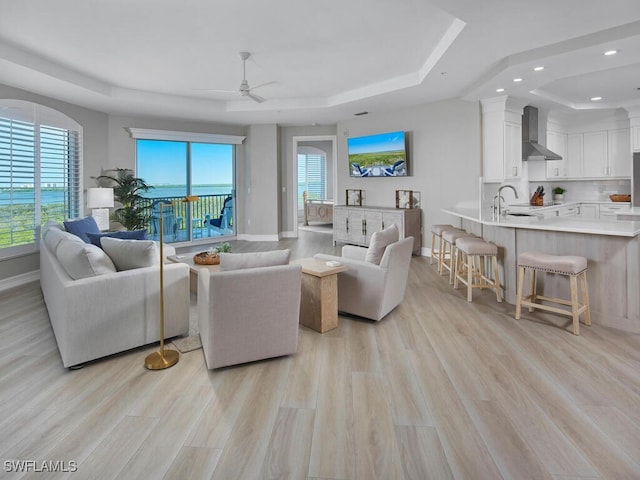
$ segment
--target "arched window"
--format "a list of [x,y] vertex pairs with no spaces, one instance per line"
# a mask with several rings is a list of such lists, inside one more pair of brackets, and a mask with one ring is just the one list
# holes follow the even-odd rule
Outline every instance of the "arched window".
[[66,218],[78,217],[81,213],[82,173],[82,126],[62,113],[48,107],[25,101],[9,99],[0,99],[0,258],[37,250],[40,228],[48,220],[62,221]]

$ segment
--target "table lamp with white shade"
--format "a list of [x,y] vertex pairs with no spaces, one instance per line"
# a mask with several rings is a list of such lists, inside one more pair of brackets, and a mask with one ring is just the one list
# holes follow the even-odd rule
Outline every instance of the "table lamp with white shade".
[[109,208],[114,207],[114,192],[113,188],[108,188],[99,187],[95,188],[87,188],[87,208],[92,209],[92,215],[101,231],[109,229]]

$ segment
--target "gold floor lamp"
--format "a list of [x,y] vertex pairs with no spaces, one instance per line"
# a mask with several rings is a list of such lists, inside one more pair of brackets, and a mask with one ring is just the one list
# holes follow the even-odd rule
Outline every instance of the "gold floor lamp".
[[[163,240],[163,208],[165,204],[162,201],[158,203],[159,209],[159,232],[160,254],[160,265],[159,269],[160,283],[160,343],[158,351],[148,355],[145,359],[145,366],[147,369],[154,370],[166,369],[178,363],[179,355],[177,351],[173,350],[164,349],[164,263]],[[198,200],[198,196],[187,196],[178,201],[190,203]],[[176,202],[171,202],[172,205]]]

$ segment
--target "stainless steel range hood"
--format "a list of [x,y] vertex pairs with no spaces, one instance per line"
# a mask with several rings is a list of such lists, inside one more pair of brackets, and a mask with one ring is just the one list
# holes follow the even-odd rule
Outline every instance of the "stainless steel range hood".
[[522,118],[522,156],[523,160],[527,160],[531,157],[538,158],[542,157],[545,160],[561,160],[562,157],[543,146],[538,143],[538,111],[537,107],[525,106]]

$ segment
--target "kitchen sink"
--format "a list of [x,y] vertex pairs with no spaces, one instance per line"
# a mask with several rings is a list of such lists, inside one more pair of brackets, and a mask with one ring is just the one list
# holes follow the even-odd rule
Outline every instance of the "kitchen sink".
[[509,216],[514,216],[529,217],[533,217],[538,215],[532,213],[516,212],[507,212],[506,215]]

